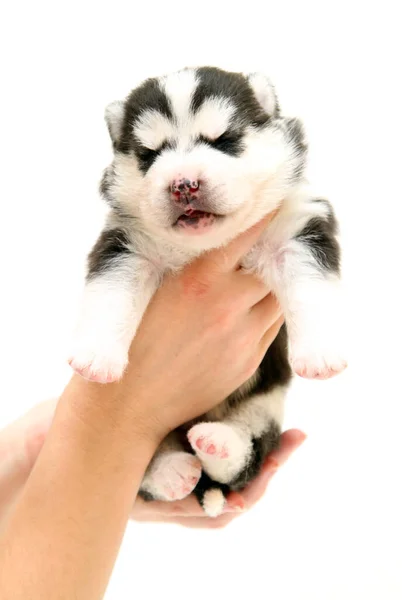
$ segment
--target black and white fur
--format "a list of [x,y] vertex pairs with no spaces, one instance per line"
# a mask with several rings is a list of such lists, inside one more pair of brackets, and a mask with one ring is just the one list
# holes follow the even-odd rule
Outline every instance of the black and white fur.
[[[254,376],[220,405],[196,421],[167,436],[148,469],[140,491],[148,499],[179,500],[194,491],[209,516],[221,514],[227,491],[241,489],[257,474],[266,455],[278,444],[283,416],[284,398],[293,372],[308,378],[328,378],[346,367],[341,348],[337,304],[340,257],[335,216],[328,201],[314,195],[304,177],[307,148],[302,126],[298,119],[282,117],[273,86],[264,75],[231,73],[211,67],[188,69],[164,77],[149,79],[132,91],[125,100],[108,106],[106,118],[114,150],[114,160],[104,173],[100,192],[111,208],[105,227],[90,255],[83,304],[70,365],[83,376],[103,383],[120,378],[127,364],[128,349],[147,306],[166,271],[176,271],[207,249],[223,245],[279,206],[279,212],[267,228],[263,238],[244,259],[243,267],[258,274],[279,299],[286,322]],[[195,232],[196,226],[178,227],[186,203],[213,216],[202,231]],[[197,195],[182,197],[171,182],[197,181]]]

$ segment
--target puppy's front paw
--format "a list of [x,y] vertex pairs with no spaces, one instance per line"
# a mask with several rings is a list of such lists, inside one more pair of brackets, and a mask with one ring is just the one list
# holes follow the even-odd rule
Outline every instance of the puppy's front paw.
[[167,501],[181,500],[187,496],[194,490],[201,476],[201,462],[193,455],[183,451],[177,451],[164,454],[157,457],[145,477],[142,487],[145,491],[151,494],[155,499]]
[[89,380],[100,383],[110,383],[118,380],[122,377],[128,362],[128,356],[126,351],[122,349],[117,349],[113,350],[111,345],[109,352],[100,352],[88,346],[82,345],[77,347],[68,360],[69,363],[76,373]]
[[332,350],[329,337],[327,343],[314,343],[313,339],[300,343],[295,343],[291,355],[291,364],[295,373],[301,377],[312,379],[328,379],[342,372],[347,366],[347,361],[343,357],[343,353],[336,349],[335,343]]
[[292,361],[292,366],[295,373],[301,377],[311,379],[328,379],[342,372],[347,366],[347,362],[340,357],[324,357],[319,361],[315,360],[313,361],[308,357],[300,357],[302,358],[297,358]]

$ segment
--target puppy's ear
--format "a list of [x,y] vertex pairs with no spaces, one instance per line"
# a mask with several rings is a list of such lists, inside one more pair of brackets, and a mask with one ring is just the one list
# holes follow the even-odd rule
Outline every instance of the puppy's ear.
[[106,107],[105,114],[105,118],[109,132],[110,136],[114,146],[115,146],[119,143],[121,135],[124,116],[124,101],[116,101],[111,103]]
[[248,80],[251,87],[257,100],[265,112],[271,117],[279,117],[280,109],[275,89],[269,78],[260,73],[252,73],[247,75]]

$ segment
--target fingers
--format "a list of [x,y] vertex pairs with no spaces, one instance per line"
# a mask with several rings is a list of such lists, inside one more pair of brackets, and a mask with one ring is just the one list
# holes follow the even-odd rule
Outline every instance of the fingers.
[[254,245],[258,240],[266,228],[278,211],[277,209],[265,217],[260,221],[231,241],[227,246],[211,251],[202,259],[207,266],[212,262],[219,272],[229,272],[238,265],[241,259]]
[[279,333],[280,330],[284,322],[283,316],[280,316],[274,323],[263,335],[260,341],[259,345],[259,349],[261,360],[262,360],[264,356],[268,349],[274,341]]
[[135,503],[130,516],[133,520],[150,522],[155,521],[165,521],[170,520],[175,517],[194,517],[205,518],[205,514],[202,508],[193,494],[180,501],[171,502],[161,501],[156,501],[148,502],[139,497],[136,498]]
[[269,293],[253,306],[250,312],[250,316],[255,326],[262,332],[268,331],[278,320],[282,315],[282,310],[274,294],[273,293]]
[[[257,341],[254,358],[257,365],[259,365],[263,359],[268,349],[276,339],[284,322],[284,318],[281,314],[272,325],[263,333],[259,342]],[[260,320],[256,326],[263,332],[265,328],[264,325],[264,321]]]
[[306,438],[306,434],[300,430],[296,429],[292,429],[283,433],[281,437],[281,442],[279,448],[271,452],[267,458],[267,459],[263,467],[268,469],[276,465],[278,467],[283,466],[297,448],[299,448]]
[[268,484],[277,471],[279,467],[283,466],[297,448],[300,447],[306,438],[306,436],[301,430],[293,429],[283,433],[281,437],[280,447],[269,454],[265,462],[261,472],[258,476],[241,494],[248,509],[255,504],[261,499],[265,492]]
[[[170,502],[156,501],[148,502],[139,497],[136,500],[130,516],[130,518],[136,521],[153,522],[170,521],[176,518],[197,518],[207,520],[209,519],[196,498],[193,494],[180,501]],[[244,506],[244,502],[240,495],[233,493],[233,499],[229,499],[225,508],[225,513],[238,513]]]
[[243,309],[247,311],[254,310],[254,306],[258,305],[269,293],[269,291],[261,279],[253,275],[244,273],[240,271],[241,272],[233,272],[227,284],[226,290],[230,292],[231,297],[236,300],[236,306],[241,310]]
[[187,528],[198,529],[220,529],[225,527],[237,516],[234,514],[223,514],[215,518],[205,517],[207,518],[200,518],[192,517],[188,518],[182,517],[177,517],[169,521],[169,523],[173,523]]

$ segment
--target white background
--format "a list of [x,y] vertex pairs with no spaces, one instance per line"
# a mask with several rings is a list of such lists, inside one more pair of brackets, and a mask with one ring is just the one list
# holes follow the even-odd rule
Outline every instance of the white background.
[[1,210],[0,247],[1,281],[0,341],[2,388],[0,407],[0,427],[39,401],[61,391],[70,374],[65,362],[66,348],[84,275],[84,258],[102,223],[103,210],[97,195],[98,177],[112,156],[102,113],[107,102],[123,97],[142,78],[189,65],[213,64],[236,70],[263,70],[275,81],[285,112],[304,118],[311,142],[311,176],[329,195],[341,220],[344,255],[344,279],[348,305],[349,370],[331,382],[295,382],[288,404],[287,425],[304,428],[309,439],[273,482],[263,502],[225,530],[197,531],[168,526],[130,525],[108,592],[107,599],[152,598],[239,598],[256,596],[283,600],[392,600],[402,597],[401,498],[401,394],[400,380],[401,166],[400,22],[397,16],[397,2],[265,2],[203,2],[198,3],[144,2],[67,2],[3,2],[0,17],[1,88],[0,97]]

